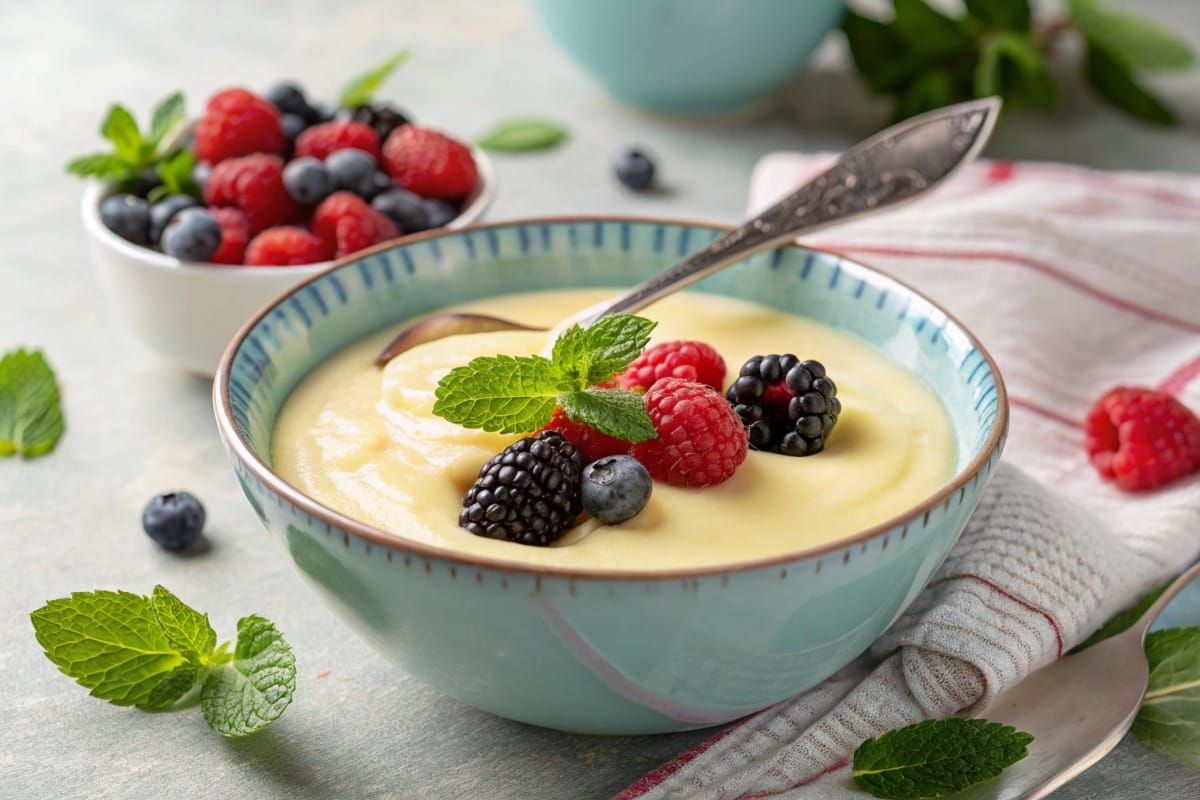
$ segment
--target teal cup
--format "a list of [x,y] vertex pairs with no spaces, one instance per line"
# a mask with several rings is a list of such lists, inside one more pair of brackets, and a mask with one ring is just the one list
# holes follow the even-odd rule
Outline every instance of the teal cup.
[[720,114],[746,108],[795,76],[827,34],[838,25],[844,12],[843,0],[564,0],[530,0],[535,13],[552,38],[576,62],[602,84],[612,96],[629,105],[652,111],[688,115]]
[[956,439],[954,475],[944,486],[898,517],[824,545],[767,558],[698,568],[653,571],[549,568],[446,550],[345,517],[289,485],[271,467],[273,423],[290,392],[316,365],[361,338],[445,306],[498,294],[573,287],[633,285],[713,240],[722,229],[701,224],[621,218],[552,218],[506,222],[407,238],[354,256],[289,291],[251,319],[229,345],[213,386],[218,427],[245,495],[282,554],[326,604],[399,667],[461,702],[516,720],[571,732],[631,734],[675,731],[727,722],[813,687],[861,654],[910,605],[951,550],[998,461],[1007,427],[1007,401],[997,368],[979,342],[943,309],[893,278],[838,255],[791,246],[759,255],[706,279],[688,290],[732,296],[809,317],[858,336],[922,379],[942,399]]

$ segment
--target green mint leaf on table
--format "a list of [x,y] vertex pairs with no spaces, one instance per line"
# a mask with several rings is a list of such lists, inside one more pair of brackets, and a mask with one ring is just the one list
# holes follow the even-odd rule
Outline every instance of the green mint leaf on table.
[[153,110],[150,130],[146,138],[152,148],[157,148],[178,125],[185,119],[185,102],[182,92],[176,91],[160,102]]
[[1139,740],[1200,771],[1200,627],[1167,629],[1151,632],[1146,639],[1146,652],[1150,670],[1149,685],[1140,711],[1133,724],[1132,731]]
[[1007,767],[1026,757],[1027,747],[1034,737],[1012,727],[979,719],[950,718],[920,722],[866,741],[856,751],[853,758],[852,779],[858,787],[877,797],[892,800],[911,800],[939,797],[959,791],[997,776]]
[[1098,94],[1113,105],[1131,115],[1148,122],[1163,125],[1173,125],[1176,120],[1174,113],[1161,99],[1137,82],[1127,64],[1102,45],[1089,40],[1085,57],[1085,74],[1089,83]]
[[1185,69],[1194,65],[1197,56],[1188,43],[1171,32],[1149,20],[1126,13],[1108,9],[1101,0],[1070,0],[1070,12],[1075,25],[1087,39],[1101,46],[1132,69],[1165,70]]
[[540,356],[500,356],[475,358],[467,365],[453,369],[438,383],[433,413],[466,427],[504,433],[532,433],[548,422],[559,404],[570,419],[594,426],[607,434],[628,441],[641,441],[657,436],[640,396],[629,391],[589,388],[610,380],[643,351],[657,322],[626,314],[607,315],[588,327],[573,326],[556,339],[550,359]]
[[27,458],[43,455],[53,449],[64,431],[64,421],[60,403],[60,390],[54,373],[40,351],[29,351],[19,349],[0,357],[0,458],[17,454]]
[[342,90],[337,103],[344,108],[353,108],[371,102],[375,93],[387,78],[410,57],[410,51],[406,49],[401,51],[349,82]]
[[239,620],[237,641],[232,662],[223,669],[210,673],[201,690],[200,705],[206,722],[217,732],[228,737],[244,736],[263,729],[280,716],[290,703],[296,686],[295,658],[291,650],[273,624],[261,617],[252,615]]
[[1165,590],[1170,581],[1144,596],[1132,606],[1118,613],[1108,620],[1096,631],[1084,641],[1075,647],[1069,654],[1075,653],[1083,650],[1124,631],[1137,622]]
[[125,108],[117,103],[110,107],[101,127],[101,135],[112,143],[116,155],[130,164],[137,164],[141,161],[143,140],[133,115]]
[[162,586],[156,586],[151,596],[99,590],[53,600],[30,614],[35,634],[50,661],[100,699],[120,705],[156,710],[169,708],[199,684],[201,709],[211,728],[226,736],[240,736],[255,732],[277,718],[290,702],[295,686],[295,659],[276,627],[257,615],[240,619],[235,653],[226,652],[227,645],[218,646],[208,617],[191,608]]
[[504,121],[495,126],[476,143],[484,149],[507,152],[519,152],[546,149],[554,146],[566,138],[567,132],[565,128],[551,121],[535,118],[519,118]]

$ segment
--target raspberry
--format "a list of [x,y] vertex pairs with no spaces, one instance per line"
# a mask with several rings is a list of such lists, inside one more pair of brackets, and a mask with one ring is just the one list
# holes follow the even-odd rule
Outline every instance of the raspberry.
[[238,265],[243,263],[245,250],[250,237],[249,225],[244,214],[234,207],[213,207],[208,210],[221,226],[222,236],[220,247],[214,256],[210,259],[210,263]]
[[477,169],[471,152],[465,145],[437,131],[408,124],[398,128],[390,134],[383,148],[383,162],[387,172],[401,186],[425,198],[459,198],[467,195],[474,188],[477,178]]
[[399,236],[399,231],[390,218],[375,209],[359,197],[349,192],[341,191],[331,195],[319,204],[313,214],[311,228],[321,241],[323,249],[327,256],[343,256]]
[[317,236],[302,228],[291,226],[279,226],[266,229],[252,239],[245,250],[245,263],[249,265],[299,265],[316,263],[324,259],[324,252],[321,241]]
[[289,221],[297,211],[297,207],[284,185],[282,178],[283,159],[275,155],[255,154],[225,160],[215,166],[205,188],[205,198],[209,206],[234,206],[243,212],[252,235],[266,228]]
[[648,390],[658,379],[672,377],[704,384],[718,391],[723,389],[726,367],[723,358],[708,344],[697,341],[674,341],[657,344],[647,349],[631,363],[619,377],[619,388]]
[[244,89],[232,88],[214,94],[208,101],[204,115],[197,122],[194,132],[194,153],[197,161],[206,161],[214,165],[230,158],[257,153],[282,154],[287,146],[277,111],[269,102]]
[[551,420],[542,430],[555,430],[578,448],[585,464],[607,456],[621,455],[629,453],[631,443],[605,434],[590,426],[569,419],[560,407],[556,407]]
[[1115,480],[1122,489],[1133,491],[1154,489],[1200,470],[1200,419],[1171,395],[1145,388],[1118,387],[1104,394],[1092,407],[1085,422],[1085,446],[1092,464],[1103,478]]
[[335,151],[347,148],[354,148],[368,152],[378,163],[381,154],[379,137],[371,127],[360,122],[346,121],[333,121],[312,126],[303,131],[296,139],[294,150],[294,158],[309,156],[322,160]]
[[842,411],[841,402],[836,396],[837,388],[820,362],[812,360],[801,362],[794,354],[755,356],[747,360],[740,369],[739,376],[727,391],[726,398],[746,427],[751,449],[770,451],[790,456],[809,456],[821,452]]
[[647,411],[658,433],[658,438],[634,444],[631,452],[648,470],[654,478],[675,486],[702,487],[718,484],[730,478],[745,459],[748,448],[746,431],[737,415],[718,392],[705,385],[675,378],[665,378],[652,385],[644,397]]

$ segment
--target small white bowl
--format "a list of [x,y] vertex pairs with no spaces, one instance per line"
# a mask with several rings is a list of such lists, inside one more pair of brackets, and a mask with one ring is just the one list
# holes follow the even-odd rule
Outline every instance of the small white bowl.
[[[93,181],[84,191],[81,212],[94,267],[114,312],[136,339],[181,369],[211,378],[230,339],[253,314],[297,283],[330,267],[335,262],[329,261],[308,265],[254,267],[186,263],[157,251],[131,243],[109,230],[100,220],[99,205],[112,191],[109,185]],[[458,216],[445,227],[456,229],[479,219],[493,198],[496,180],[492,163],[482,150],[472,149],[478,172],[478,181]]]

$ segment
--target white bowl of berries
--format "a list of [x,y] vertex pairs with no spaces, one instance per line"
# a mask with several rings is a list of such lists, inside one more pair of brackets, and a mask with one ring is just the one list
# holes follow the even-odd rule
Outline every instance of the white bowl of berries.
[[75,160],[69,170],[94,179],[85,190],[81,210],[95,269],[117,316],[137,339],[183,370],[211,377],[228,342],[248,317],[296,283],[367,247],[423,230],[460,227],[480,218],[493,196],[496,179],[484,153],[434,129],[411,123],[403,112],[368,100],[335,112],[308,100],[294,84],[279,84],[260,96],[239,87],[215,93],[199,118],[187,124],[181,95],[171,95],[156,108],[149,131],[141,132],[129,113],[115,105],[101,128],[115,150]]

